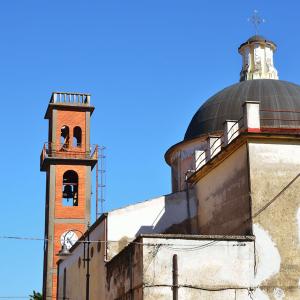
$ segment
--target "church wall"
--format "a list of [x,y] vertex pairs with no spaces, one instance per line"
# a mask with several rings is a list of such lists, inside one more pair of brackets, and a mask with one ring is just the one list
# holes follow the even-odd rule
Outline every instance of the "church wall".
[[177,254],[178,268],[178,299],[200,299],[219,300],[254,299],[249,296],[252,285],[254,273],[254,241],[244,236],[242,241],[235,237],[230,240],[222,239],[222,237],[214,237],[196,236],[180,239],[175,237],[165,238],[163,236],[160,238],[143,238],[144,247],[143,254],[143,272],[144,300],[172,299],[173,266],[172,262],[174,254]]
[[[202,289],[187,287],[180,287],[178,294],[178,299],[192,300],[196,299],[207,300],[266,300],[264,293],[259,290],[252,290],[245,288],[231,288],[231,287],[218,290],[210,290]],[[170,291],[170,287],[155,287],[151,288],[144,288],[144,300],[159,300],[172,299],[172,292]]]
[[[106,276],[105,280],[106,284],[106,290],[105,299],[103,296],[103,299],[112,300],[118,299],[119,300],[128,300],[126,299],[143,300],[143,286],[142,282],[143,278],[143,246],[140,244],[141,240],[138,240],[138,244],[131,244],[125,248],[122,252],[117,255],[110,261],[106,265]],[[102,296],[97,298],[102,299]]]
[[[110,212],[107,217],[108,235],[108,240],[117,241],[116,243],[108,243],[108,259],[110,259],[122,250],[127,243],[136,237],[141,234],[158,233],[162,233],[166,232],[171,233],[189,233],[197,231],[196,218],[197,211],[196,204],[196,200],[193,191],[190,191],[189,197],[190,209],[190,217],[188,215],[187,201],[186,192],[180,192],[160,197],[132,205],[127,206]],[[191,218],[191,222],[189,222],[189,218]]]
[[195,150],[205,150],[207,147],[207,142],[206,140],[207,136],[202,137],[198,138],[193,141],[189,141],[185,143],[187,144],[178,145],[178,149],[177,147],[170,156],[171,173],[172,187],[172,192],[174,193],[180,191],[186,190],[186,181],[185,183],[186,172],[189,170],[195,170],[196,166],[195,165]]
[[195,185],[196,195],[198,202],[198,224],[200,234],[251,234],[249,187],[248,163],[247,156],[247,146],[244,144],[218,165],[202,177]]
[[[106,234],[104,220],[95,226],[90,233],[90,240],[95,241],[100,240],[104,241],[107,234],[107,257],[108,265],[114,265],[114,257],[122,251],[121,255],[125,255],[122,250],[127,246],[129,241],[131,241],[141,234],[166,232],[173,233],[189,233],[190,228],[188,220],[186,193],[182,192],[164,196],[139,203],[115,210],[106,215],[107,232]],[[128,258],[122,259],[116,264],[121,268],[115,273],[106,273],[105,263],[106,251],[105,243],[101,243],[100,252],[98,252],[96,243],[91,243],[90,249],[94,254],[90,262],[90,283],[91,299],[99,299],[99,295],[104,295],[106,289],[110,290],[107,299],[116,299],[110,294],[117,291],[127,289],[127,284],[130,280],[123,269],[128,267]],[[85,299],[85,288],[86,268],[83,268],[83,243],[72,249],[72,254],[59,263],[59,295],[62,296],[63,290],[63,271],[65,267],[67,271],[67,295],[72,299]],[[196,208],[196,203],[193,191],[190,191],[190,204],[191,218],[195,219],[197,211]],[[117,283],[107,278],[118,277]],[[115,286],[112,290],[110,286],[121,284],[124,281],[124,286]],[[192,230],[197,230],[196,226],[192,222]],[[81,267],[77,266],[81,258]],[[139,294],[142,290],[136,292]]]
[[300,145],[299,141],[293,141],[276,140],[276,142],[268,141],[259,142],[254,141],[249,144],[250,171],[251,185],[253,226],[253,230],[256,237],[256,255],[257,267],[256,284],[261,286],[261,290],[269,296],[265,299],[300,299],[299,285],[300,279],[300,182],[299,174],[300,166]]
[[[59,290],[59,299],[63,299],[63,285],[64,269],[66,269],[66,299],[82,300],[86,298],[86,264],[84,267],[84,255],[83,243],[77,246],[76,246],[71,255],[59,263],[59,282],[58,286]],[[93,252],[90,262],[90,300],[102,299],[101,295],[105,295],[105,268],[104,270],[105,246],[104,242],[99,244],[95,242],[99,240],[104,241],[105,239],[105,226],[103,221],[94,228],[90,233],[90,241],[94,241],[90,245],[90,257],[92,252]]]

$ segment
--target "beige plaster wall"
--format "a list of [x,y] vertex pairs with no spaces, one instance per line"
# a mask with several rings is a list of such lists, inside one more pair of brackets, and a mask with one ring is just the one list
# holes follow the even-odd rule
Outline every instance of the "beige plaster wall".
[[196,221],[195,222],[197,211],[196,200],[193,191],[190,191],[189,198],[190,215],[191,221],[189,221],[188,210],[188,206],[186,192],[182,192],[174,193],[124,207],[110,212],[107,219],[108,233],[108,240],[116,242],[108,243],[108,259],[110,259],[124,248],[128,242],[132,240],[140,234],[161,233],[187,233],[196,232],[197,228]]
[[143,246],[140,244],[129,244],[120,254],[115,256],[112,260],[107,263],[106,268],[106,292],[105,297],[98,297],[98,299],[104,299],[111,300],[118,299],[123,300],[127,299],[142,300],[143,298],[142,279],[143,281],[143,267],[142,269],[143,262],[142,258],[143,254]]
[[143,278],[144,292],[144,299],[149,300],[172,299],[172,263],[173,255],[177,253],[178,263],[178,271],[179,299],[198,299],[221,300],[251,299],[249,295],[252,286],[254,275],[254,242],[247,240],[242,241],[215,239],[210,240],[203,237],[203,239],[149,238],[144,238],[143,266],[144,280]]
[[170,156],[171,171],[172,191],[173,193],[185,190],[186,188],[185,178],[187,170],[195,170],[196,166],[195,161],[195,150],[204,150],[207,148],[206,135],[193,141],[189,141],[185,143],[180,144],[173,152]]
[[202,177],[195,185],[196,196],[198,201],[198,220],[199,232],[202,234],[251,234],[250,208],[249,193],[249,181],[247,155],[247,145],[244,144],[221,163]]
[[256,280],[256,284],[261,286],[261,289],[269,296],[265,299],[300,299],[299,283],[300,277],[300,205],[300,180],[299,176],[300,168],[300,146],[299,142],[290,142],[279,140],[276,142],[264,142],[254,141],[249,144],[250,169],[253,224],[253,229],[257,239],[256,254],[256,260],[262,266],[256,271],[260,273]]

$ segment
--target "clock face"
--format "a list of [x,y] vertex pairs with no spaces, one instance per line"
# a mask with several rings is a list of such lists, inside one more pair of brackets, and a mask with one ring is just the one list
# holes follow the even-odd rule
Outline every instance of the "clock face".
[[78,239],[78,237],[74,231],[67,231],[62,234],[60,239],[61,245],[65,244],[67,248],[68,249],[69,249],[75,244]]

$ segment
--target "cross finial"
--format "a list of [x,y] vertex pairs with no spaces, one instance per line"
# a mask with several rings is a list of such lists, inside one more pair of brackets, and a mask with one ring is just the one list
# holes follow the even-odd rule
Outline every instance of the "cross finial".
[[266,22],[265,19],[261,18],[259,15],[257,10],[254,10],[253,14],[249,19],[248,17],[248,21],[252,23],[253,24],[255,29],[255,33],[256,35],[258,34],[258,30],[259,26],[261,23],[265,23]]

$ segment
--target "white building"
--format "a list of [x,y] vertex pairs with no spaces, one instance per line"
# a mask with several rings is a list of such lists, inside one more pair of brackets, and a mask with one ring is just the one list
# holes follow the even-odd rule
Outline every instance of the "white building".
[[241,82],[228,87],[208,99],[197,111],[188,127],[183,141],[171,147],[164,156],[172,171],[172,194],[135,204],[103,214],[72,247],[68,256],[62,256],[58,264],[58,299],[88,299],[102,299],[211,299],[215,300],[270,299],[300,299],[300,196],[300,86],[279,80],[273,64],[273,52],[277,46],[260,36],[254,36],[240,46],[239,51],[243,57]]

